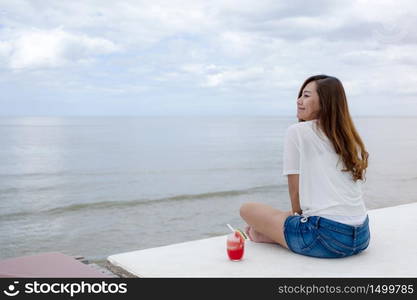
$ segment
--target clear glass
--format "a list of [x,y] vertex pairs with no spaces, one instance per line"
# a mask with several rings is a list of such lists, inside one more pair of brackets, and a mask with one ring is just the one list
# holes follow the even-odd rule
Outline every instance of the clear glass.
[[245,242],[244,240],[239,233],[230,233],[227,237],[227,253],[230,260],[234,261],[238,261],[242,259],[244,254],[244,248]]

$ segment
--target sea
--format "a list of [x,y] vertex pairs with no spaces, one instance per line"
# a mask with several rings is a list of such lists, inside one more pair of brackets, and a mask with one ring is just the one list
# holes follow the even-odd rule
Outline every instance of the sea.
[[[125,117],[0,117],[0,259],[54,251],[76,256],[82,256],[91,262],[103,264],[109,255],[228,234],[227,223],[243,229],[244,223],[239,215],[239,206],[249,201],[266,203],[276,208],[289,210],[291,206],[286,177],[282,175],[282,153],[285,128],[297,122],[297,118],[274,116],[163,116]],[[417,117],[369,117],[359,116],[352,119],[370,155],[363,191],[367,209],[373,209],[399,205],[417,201]]]

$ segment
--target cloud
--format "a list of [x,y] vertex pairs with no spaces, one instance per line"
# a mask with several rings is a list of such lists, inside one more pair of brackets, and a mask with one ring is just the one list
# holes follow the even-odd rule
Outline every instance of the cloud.
[[417,27],[416,6],[412,0],[391,1],[351,0],[338,1],[326,0],[315,1],[241,0],[178,0],[74,1],[22,0],[2,2],[0,33],[0,82],[3,93],[12,99],[23,98],[22,87],[33,92],[42,107],[42,96],[51,91],[58,101],[79,102],[94,113],[94,104],[106,100],[107,106],[115,108],[121,103],[133,102],[144,112],[151,101],[154,107],[171,107],[186,113],[190,106],[204,106],[204,101],[208,101],[211,107],[230,108],[232,103],[247,103],[237,108],[247,109],[247,113],[254,111],[294,113],[294,98],[304,79],[314,74],[323,73],[340,77],[349,95],[354,99],[359,112],[362,107],[371,108],[382,101],[388,104],[394,97],[399,102],[417,98],[416,72],[417,33],[411,29]]
[[3,57],[3,58],[9,56],[12,50],[12,46],[11,43],[7,42],[0,41],[0,58]]
[[113,53],[120,50],[120,47],[108,40],[101,38],[90,37],[84,34],[75,34],[67,32],[60,28],[49,30],[32,29],[16,33],[15,38],[0,44],[0,54],[6,59],[8,68],[15,70],[41,68],[52,68],[91,61],[97,55]]
[[221,71],[215,74],[207,75],[207,79],[206,86],[212,87],[216,87],[228,83],[239,83],[243,84],[250,80],[255,80],[263,75],[264,71],[262,67],[252,67],[245,69],[232,69]]

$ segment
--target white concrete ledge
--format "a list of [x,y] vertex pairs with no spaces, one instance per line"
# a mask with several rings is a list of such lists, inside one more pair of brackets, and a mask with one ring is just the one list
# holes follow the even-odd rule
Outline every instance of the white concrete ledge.
[[339,259],[326,259],[314,258],[298,255],[278,245],[246,241],[244,259],[239,262],[228,261],[226,250],[226,235],[217,237],[160,247],[112,255],[107,258],[109,263],[139,277],[417,277],[417,203],[372,210],[368,211],[370,221],[371,239],[370,245],[367,250],[355,256]]

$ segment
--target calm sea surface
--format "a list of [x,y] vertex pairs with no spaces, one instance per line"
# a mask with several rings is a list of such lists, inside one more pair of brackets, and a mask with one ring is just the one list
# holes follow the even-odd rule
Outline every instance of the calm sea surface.
[[[0,118],[0,259],[49,251],[59,251],[71,255],[80,255],[101,264],[108,255],[220,235],[228,233],[226,223],[243,227],[238,211],[244,201],[257,201],[266,203],[281,209],[290,209],[286,178],[282,174],[282,145],[285,128],[298,121],[293,118],[271,117],[68,117],[64,118],[42,117],[24,117],[20,118]],[[368,209],[398,205],[417,201],[417,118],[406,117],[390,118],[374,118],[355,117],[354,122],[367,147],[370,157],[364,190],[364,197]]]

